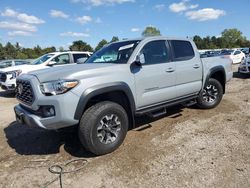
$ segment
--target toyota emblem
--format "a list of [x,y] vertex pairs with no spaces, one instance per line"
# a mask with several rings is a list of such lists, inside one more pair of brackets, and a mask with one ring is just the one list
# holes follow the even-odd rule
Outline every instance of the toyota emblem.
[[23,91],[23,85],[21,84],[19,84],[17,90],[18,88],[18,94],[20,94],[21,95]]

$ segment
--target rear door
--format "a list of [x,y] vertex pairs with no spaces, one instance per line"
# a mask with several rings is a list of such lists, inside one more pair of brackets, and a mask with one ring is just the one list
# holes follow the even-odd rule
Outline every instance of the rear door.
[[176,97],[179,98],[187,97],[198,93],[202,87],[202,73],[203,75],[201,60],[198,54],[195,55],[195,51],[194,50],[191,42],[190,41],[180,40],[171,40],[170,43],[172,54],[172,56],[173,60],[172,60],[176,67],[176,90],[177,92]]
[[154,40],[156,41],[151,41],[144,45],[139,54],[143,53],[145,58],[145,63],[134,72],[136,85],[137,105],[138,108],[141,108],[170,100],[176,98],[175,83],[175,64],[172,62],[170,62],[170,53],[168,44],[166,40]]

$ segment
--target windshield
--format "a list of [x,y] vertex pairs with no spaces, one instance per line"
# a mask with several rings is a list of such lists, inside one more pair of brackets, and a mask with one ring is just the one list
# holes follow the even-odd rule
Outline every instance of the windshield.
[[108,63],[123,64],[127,63],[127,62],[131,55],[133,51],[140,41],[138,40],[135,40],[131,41],[125,41],[121,42],[113,43],[110,44],[105,46],[93,54],[85,63]]
[[30,64],[32,65],[38,65],[43,63],[49,59],[54,55],[52,54],[46,54],[42,56],[37,59]]
[[12,61],[4,61],[0,62],[0,68],[6,68],[12,66]]

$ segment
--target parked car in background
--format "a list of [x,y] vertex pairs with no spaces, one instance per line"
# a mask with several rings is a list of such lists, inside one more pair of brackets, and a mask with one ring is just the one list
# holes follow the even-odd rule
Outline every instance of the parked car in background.
[[248,55],[249,55],[250,48],[241,48],[240,50],[247,56]]
[[0,70],[4,68],[16,66],[21,65],[28,64],[32,61],[26,60],[20,60],[16,59],[14,60],[6,60],[0,61]]
[[228,58],[232,60],[233,62],[233,64],[240,63],[245,59],[245,54],[243,52],[239,50],[235,50],[231,49],[230,50],[226,49],[228,50],[223,50],[221,51],[221,55],[223,55],[223,56]]
[[246,74],[250,74],[250,57],[248,57],[250,56],[246,57],[244,61],[239,65],[238,72],[241,73]]
[[91,56],[92,52],[67,51],[69,52],[55,52],[46,54],[33,61],[33,62],[29,64],[10,67],[4,68],[5,69],[0,69],[0,84],[2,89],[5,90],[9,90],[14,91],[16,86],[16,78],[20,75],[24,73],[28,73],[28,72],[42,69],[47,68],[54,66],[66,65],[73,64],[78,62],[79,63],[78,59],[82,59],[80,63],[84,63],[84,59],[86,59]]

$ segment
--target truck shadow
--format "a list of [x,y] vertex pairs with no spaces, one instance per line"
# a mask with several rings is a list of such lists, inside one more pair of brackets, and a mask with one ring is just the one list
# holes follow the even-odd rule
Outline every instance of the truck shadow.
[[233,72],[233,78],[245,79],[249,79],[250,78],[250,74],[244,74],[237,72]]
[[[4,129],[5,135],[7,139],[9,146],[15,150],[18,154],[23,155],[44,155],[55,154],[60,153],[61,146],[63,146],[65,151],[71,155],[75,157],[82,157],[86,158],[95,157],[95,155],[83,149],[78,138],[77,129],[67,129],[59,131],[53,131],[45,130],[38,128],[30,128],[26,126],[20,124],[16,122],[12,122],[9,126]],[[174,114],[178,118],[182,109],[177,107],[178,108],[171,108],[167,115],[164,115],[157,118],[153,118],[145,115],[140,117],[136,117],[136,125],[135,127],[136,131],[142,131],[147,128],[151,128],[151,123],[160,119]],[[176,118],[174,116],[170,118]]]
[[30,128],[24,125],[20,125],[20,124],[16,122],[12,122],[9,126],[4,129],[5,134],[8,143],[11,148],[15,149],[16,152],[21,155],[43,155],[56,154],[60,152],[60,147],[63,146],[66,152],[67,152],[73,156],[78,157],[83,157],[90,158],[95,156],[89,152],[85,151],[81,146],[75,131],[70,129],[66,134],[66,130],[62,131],[55,131],[45,130],[38,128]]
[[0,97],[9,98],[14,98],[15,97],[15,93],[10,91],[4,91],[0,90]]

